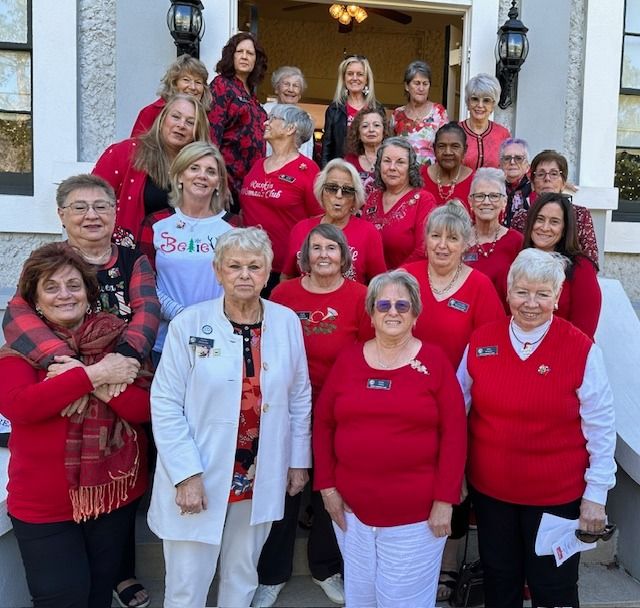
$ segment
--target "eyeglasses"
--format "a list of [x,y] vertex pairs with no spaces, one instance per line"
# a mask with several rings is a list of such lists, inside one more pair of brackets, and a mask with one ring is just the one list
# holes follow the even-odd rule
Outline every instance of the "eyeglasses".
[[617,527],[615,523],[611,523],[606,525],[604,529],[600,532],[594,533],[585,531],[578,529],[575,530],[575,534],[578,539],[583,542],[588,543],[592,543],[598,540],[608,541],[613,535]]
[[525,160],[525,156],[521,155],[504,155],[506,156],[502,156],[501,161],[507,164],[513,163],[518,164],[522,164]]
[[67,205],[62,207],[62,209],[70,209],[70,212],[75,215],[84,215],[91,209],[100,215],[104,215],[110,213],[114,209],[115,205],[109,201],[105,200],[97,200],[92,203],[84,201],[75,201]]
[[327,192],[333,195],[337,195],[340,191],[340,195],[349,198],[354,197],[356,193],[356,189],[351,186],[345,186],[334,183],[326,183],[323,187],[323,191]]
[[556,179],[563,175],[562,171],[556,170],[545,171],[543,170],[538,170],[532,174],[534,178],[537,178],[543,180],[547,178],[547,177],[551,179]]
[[468,196],[475,202],[482,203],[488,198],[490,202],[498,202],[505,196],[501,193],[497,192],[493,192],[489,193],[473,193]]
[[495,104],[495,100],[492,98],[487,97],[471,96],[469,99],[471,105],[481,105],[479,104],[487,105],[491,105]]
[[393,302],[389,300],[378,300],[375,304],[376,310],[381,313],[385,313],[390,311],[392,307],[395,308],[396,312],[402,314],[409,312],[411,309],[411,302],[406,300],[397,300]]

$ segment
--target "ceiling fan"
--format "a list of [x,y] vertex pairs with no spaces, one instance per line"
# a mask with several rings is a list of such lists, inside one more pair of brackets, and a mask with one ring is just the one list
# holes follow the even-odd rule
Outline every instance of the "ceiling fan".
[[[333,17],[339,20],[338,27],[339,33],[346,33],[351,32],[355,21],[359,22],[365,19],[367,13],[372,13],[404,25],[412,23],[412,17],[405,13],[393,9],[389,9],[373,7],[366,7],[366,10],[356,5],[349,5],[346,3],[335,4],[330,6],[329,11],[330,15],[334,16],[334,9],[336,15],[341,14],[346,16],[344,20],[337,16]],[[283,11],[294,11],[322,5],[312,2],[304,2],[282,8]],[[356,17],[355,10],[346,12],[353,6],[364,12],[364,16],[361,20]],[[353,13],[347,22],[346,17],[349,13]]]

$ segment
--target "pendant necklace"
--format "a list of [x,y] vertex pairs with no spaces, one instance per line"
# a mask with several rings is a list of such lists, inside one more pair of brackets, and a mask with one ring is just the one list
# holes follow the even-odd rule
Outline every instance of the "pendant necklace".
[[522,345],[522,353],[527,357],[533,352],[534,346],[541,342],[547,334],[551,326],[549,325],[541,337],[536,340],[532,342],[528,341],[524,341],[519,338],[515,330],[514,326],[513,319],[511,319],[510,324],[510,329],[513,336],[520,345]]

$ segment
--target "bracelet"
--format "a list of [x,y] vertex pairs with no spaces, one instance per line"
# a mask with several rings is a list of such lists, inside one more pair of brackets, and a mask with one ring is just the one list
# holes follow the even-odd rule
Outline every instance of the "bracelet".
[[325,490],[321,490],[320,492],[322,497],[327,497],[337,493],[337,492],[336,488],[330,488],[332,489]]

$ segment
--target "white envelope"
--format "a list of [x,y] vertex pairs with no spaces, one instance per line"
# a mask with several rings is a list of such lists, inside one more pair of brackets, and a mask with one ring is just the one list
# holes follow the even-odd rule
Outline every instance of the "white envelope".
[[537,555],[554,555],[557,566],[561,565],[565,561],[577,552],[593,549],[597,546],[597,543],[585,543],[579,540],[575,535],[575,531],[579,526],[579,519],[571,520],[547,513],[543,513],[536,538],[535,551]]

